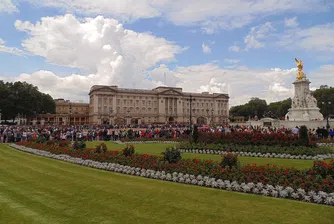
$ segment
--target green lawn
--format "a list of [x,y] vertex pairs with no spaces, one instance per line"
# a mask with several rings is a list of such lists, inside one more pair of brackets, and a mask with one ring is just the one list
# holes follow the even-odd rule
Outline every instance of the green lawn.
[[[269,158],[247,157],[241,157],[240,155],[239,160],[242,165],[251,164],[255,163],[259,165],[268,164],[273,164],[286,167],[293,167],[299,169],[304,169],[311,168],[313,164],[312,160],[285,159]],[[145,154],[159,155],[169,146],[173,146],[173,144],[160,144],[155,143],[151,144],[135,144],[135,148],[136,152],[142,154],[147,153]],[[188,153],[184,153],[182,158],[190,158],[190,159],[194,158],[210,160],[216,160],[221,161],[221,155],[200,154]],[[125,147],[125,145],[121,145],[110,142],[105,142],[107,145],[109,150],[119,150]],[[98,142],[88,142],[86,147],[94,147],[100,143]]]
[[98,223],[210,223],[262,223],[266,224],[281,223],[297,224],[308,223],[324,224],[332,223],[334,216],[334,208],[328,206],[304,203],[285,199],[280,199],[248,194],[238,193],[161,181],[125,175],[93,169],[59,161],[40,157],[14,150],[4,145],[0,145],[0,223],[8,224],[13,223]]

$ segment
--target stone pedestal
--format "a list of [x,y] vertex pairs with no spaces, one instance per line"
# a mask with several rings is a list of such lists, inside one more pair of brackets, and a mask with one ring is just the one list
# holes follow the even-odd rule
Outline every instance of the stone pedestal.
[[285,120],[294,121],[306,121],[319,120],[323,120],[323,115],[319,112],[320,110],[317,106],[317,101],[312,95],[309,88],[310,81],[309,80],[304,78],[303,80],[297,80],[293,83],[294,85],[295,95],[293,99],[292,98],[292,103],[291,107],[285,117],[287,119]]

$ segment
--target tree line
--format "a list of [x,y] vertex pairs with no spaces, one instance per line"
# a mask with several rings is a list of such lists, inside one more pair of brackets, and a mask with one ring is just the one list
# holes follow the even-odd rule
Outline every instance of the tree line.
[[[283,118],[291,107],[291,98],[276,102],[273,102],[269,104],[263,99],[258,98],[253,96],[248,103],[241,105],[231,107],[230,111],[230,115],[233,121],[233,116],[244,116],[247,121],[249,118],[254,118],[256,115],[258,118],[269,117],[279,119]],[[314,91],[313,90],[313,95],[317,100],[317,104],[320,109],[320,111],[325,117],[334,113],[334,87],[322,86]]]
[[26,82],[13,82],[15,83],[0,81],[0,112],[2,116],[1,119],[4,120],[14,120],[19,115],[30,117],[36,114],[45,113],[55,113],[55,103],[52,97],[48,94],[43,93],[38,90],[38,87],[33,85]]

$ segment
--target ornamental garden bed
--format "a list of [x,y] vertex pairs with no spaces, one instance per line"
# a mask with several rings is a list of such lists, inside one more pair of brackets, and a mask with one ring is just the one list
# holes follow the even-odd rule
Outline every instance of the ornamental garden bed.
[[212,133],[198,132],[198,142],[210,144],[229,144],[248,145],[252,145],[283,146],[297,146],[316,147],[316,135],[307,135],[308,140],[306,141],[298,135],[278,133],[267,133],[253,132],[249,133],[245,132],[220,133]]
[[[217,161],[208,160],[188,159],[175,160],[175,163],[170,163],[162,157],[158,156],[143,154],[128,154],[131,156],[125,156],[124,151],[109,151],[104,143],[93,149],[87,149],[75,143],[73,148],[67,142],[58,142],[50,141],[46,143],[25,142],[18,143],[18,145],[45,151],[58,155],[62,154],[77,158],[105,163],[116,163],[121,165],[153,170],[158,171],[164,171],[167,173],[185,173],[191,175],[196,175],[207,176],[211,178],[233,181],[240,183],[261,183],[276,186],[291,187],[295,189],[301,188],[307,191],[323,191],[329,193],[334,192],[334,159],[327,163],[323,161],[314,162],[313,168],[305,170],[298,170],[294,168],[285,168],[272,165],[251,165],[232,167],[223,167],[221,163]],[[132,148],[128,146],[124,149]]]
[[146,143],[177,143],[186,141],[186,139],[182,138],[159,138],[147,137],[144,137],[140,138],[124,138],[120,140],[122,142],[126,144],[127,143],[135,144]]
[[186,143],[183,143],[176,146],[181,152],[186,153],[214,154],[238,153],[241,156],[259,157],[268,158],[273,158],[296,159],[309,159],[313,160],[334,158],[334,150],[328,147],[323,147],[311,148],[303,146],[283,146],[251,145],[219,144],[214,144],[206,145],[202,144]]
[[[74,150],[64,146],[51,145],[31,143],[25,144],[20,143],[20,145],[11,144],[13,148],[26,152],[42,156],[61,160],[85,166],[126,174],[181,183],[215,188],[263,195],[268,196],[301,200],[306,202],[321,203],[329,205],[334,205],[334,195],[333,191],[334,185],[333,175],[334,159],[328,163],[322,161],[314,162],[314,168],[303,171],[299,171],[293,168],[287,169],[274,166],[263,166],[249,165],[237,168],[223,168],[216,162],[210,161],[188,160],[182,160],[174,164],[170,164],[156,156],[142,155],[125,156],[124,154],[118,151],[108,151],[100,150],[104,147],[99,147],[100,151],[99,153],[91,149],[80,149]],[[30,147],[36,147],[39,149],[34,149]]]
[[319,154],[314,156],[300,155],[287,154],[283,153],[284,154],[269,153],[245,152],[241,151],[237,152],[233,152],[220,150],[200,149],[179,149],[181,153],[190,153],[207,154],[220,155],[224,155],[229,153],[236,154],[240,156],[251,157],[274,158],[287,159],[291,159],[312,160],[324,160],[334,158],[334,153],[330,154]]

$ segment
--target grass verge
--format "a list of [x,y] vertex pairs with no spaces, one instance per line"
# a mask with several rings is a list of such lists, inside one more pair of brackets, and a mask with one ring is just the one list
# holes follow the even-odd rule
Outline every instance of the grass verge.
[[314,223],[320,224],[331,223],[334,217],[334,208],[322,205],[311,204],[283,199],[272,198],[256,195],[238,193],[160,181],[125,175],[98,170],[32,155],[14,150],[5,145],[0,145],[0,223],[136,223],[260,223],[287,223],[291,224]]

